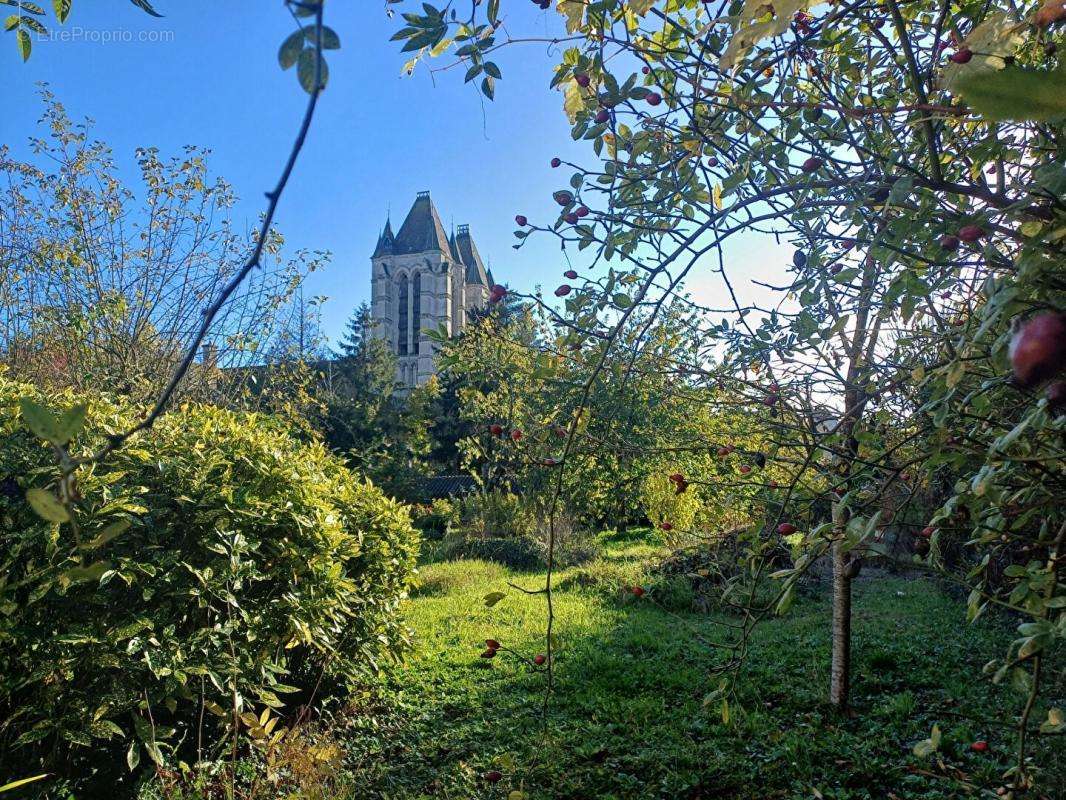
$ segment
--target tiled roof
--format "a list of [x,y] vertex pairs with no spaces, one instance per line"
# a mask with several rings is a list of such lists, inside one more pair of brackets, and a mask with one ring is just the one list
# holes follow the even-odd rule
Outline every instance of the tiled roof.
[[438,476],[424,479],[420,482],[418,489],[421,496],[426,499],[439,499],[468,494],[476,490],[476,483],[473,477],[469,475],[458,474]]

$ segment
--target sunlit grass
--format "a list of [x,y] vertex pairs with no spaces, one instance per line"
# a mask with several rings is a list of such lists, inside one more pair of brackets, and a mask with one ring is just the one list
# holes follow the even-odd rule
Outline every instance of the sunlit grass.
[[[663,548],[645,535],[604,537],[609,552],[599,562],[556,574],[561,590],[554,596],[556,688],[544,716],[545,678],[523,659],[545,651],[546,598],[509,588],[508,581],[533,591],[543,585],[543,574],[516,574],[499,565],[477,560],[425,565],[405,616],[417,635],[417,650],[381,687],[389,712],[374,725],[354,721],[347,736],[354,779],[362,798],[503,797],[518,789],[531,798],[767,798],[816,797],[815,789],[826,798],[945,798],[994,787],[1012,757],[1012,733],[988,721],[1017,714],[1021,698],[981,676],[982,663],[1001,652],[1013,634],[1000,620],[966,625],[964,605],[927,582],[881,577],[857,582],[855,594],[855,717],[839,719],[824,705],[828,672],[829,606],[823,590],[803,595],[787,617],[769,621],[758,630],[729,726],[722,723],[719,703],[704,706],[717,654],[698,640],[723,638],[722,616],[664,611],[652,595],[640,601],[624,590],[631,576],[641,576]],[[934,722],[944,730],[943,768],[912,756],[912,744],[927,736]],[[1063,757],[1047,745],[1041,757],[1051,776],[1063,771]],[[509,648],[490,661],[479,657],[489,637]],[[504,780],[489,788],[479,776],[489,768],[504,772]],[[991,751],[980,756],[967,749],[976,738],[990,741]],[[482,598],[494,590],[507,593],[490,609]],[[589,574],[598,577],[594,586],[574,578]],[[617,575],[617,587],[603,584]]]

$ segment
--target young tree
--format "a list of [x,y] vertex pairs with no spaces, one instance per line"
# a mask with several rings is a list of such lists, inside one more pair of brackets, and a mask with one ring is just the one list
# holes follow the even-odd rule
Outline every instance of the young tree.
[[[915,480],[901,454],[922,465],[942,450],[950,411],[965,413],[974,450],[986,454],[976,475],[959,474],[954,493],[918,533],[920,563],[936,569],[940,522],[967,507],[976,565],[1004,555],[1001,536],[1021,535],[1046,558],[1011,567],[1016,578],[994,593],[979,578],[975,607],[1036,595],[1004,669],[1025,673],[1015,788],[1030,783],[1024,755],[1028,719],[1039,690],[1042,654],[1060,627],[1062,515],[1049,505],[1046,525],[1005,535],[991,506],[1010,495],[1041,503],[1062,478],[1034,465],[1053,463],[1062,422],[1049,412],[1056,388],[1047,401],[1022,393],[1020,419],[987,403],[988,389],[1008,384],[1007,346],[1013,318],[1022,326],[1013,349],[1014,380],[1024,391],[1055,378],[1066,365],[1066,355],[1051,332],[1064,326],[1062,222],[1066,213],[1061,147],[1066,106],[1066,77],[1049,28],[1063,16],[1057,5],[844,3],[813,8],[798,2],[698,2],[694,0],[558,0],[568,39],[551,84],[562,91],[574,138],[590,141],[597,158],[591,165],[574,164],[568,185],[552,194],[559,211],[532,225],[524,208],[516,219],[520,243],[533,233],[552,236],[610,267],[607,278],[560,286],[567,326],[604,344],[570,415],[580,416],[609,362],[609,353],[636,309],[657,309],[689,273],[711,263],[730,296],[733,314],[722,323],[702,325],[709,344],[728,347],[720,368],[703,370],[702,380],[718,381],[762,411],[766,432],[805,452],[780,462],[791,469],[774,520],[795,549],[797,569],[783,573],[782,603],[752,607],[749,621],[786,604],[795,579],[824,552],[832,559],[834,580],[832,703],[847,707],[850,652],[850,582],[863,552],[878,552],[884,499]],[[462,17],[429,4],[406,15],[397,37],[419,56],[453,53],[491,99],[500,73],[492,53],[526,35],[509,31],[499,3],[489,3]],[[735,270],[721,261],[721,244],[742,231],[762,230],[796,244],[789,277],[771,304],[744,303],[734,291]],[[914,383],[927,393],[906,445],[878,431]],[[961,394],[968,373],[985,376],[976,393]],[[830,520],[798,523],[831,501]]]
[[[153,147],[138,150],[142,187],[126,187],[118,178],[111,152],[104,143],[91,140],[88,126],[72,122],[61,103],[47,90],[43,92],[45,136],[35,141],[33,162],[15,161],[7,148],[0,148],[0,173],[5,181],[0,206],[0,359],[16,376],[50,388],[105,388],[141,402],[160,393],[192,345],[205,305],[238,270],[254,241],[234,231],[226,215],[236,198],[225,180],[211,177],[202,151],[189,146],[179,157],[164,160]],[[285,237],[272,228],[267,234],[265,266],[228,299],[211,325],[199,363],[177,394],[237,402],[246,368],[293,356],[290,342],[310,339],[301,288],[305,276],[328,261],[325,252],[298,251],[290,259],[281,255]]]

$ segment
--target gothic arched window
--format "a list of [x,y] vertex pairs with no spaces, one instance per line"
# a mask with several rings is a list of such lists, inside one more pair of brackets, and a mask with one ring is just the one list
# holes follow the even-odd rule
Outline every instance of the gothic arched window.
[[408,280],[405,274],[398,279],[399,288],[398,295],[398,339],[397,343],[398,347],[397,351],[399,355],[406,355],[408,351],[408,305],[409,301]]
[[421,273],[416,272],[413,281],[413,344],[412,351],[417,354],[419,352],[421,323]]

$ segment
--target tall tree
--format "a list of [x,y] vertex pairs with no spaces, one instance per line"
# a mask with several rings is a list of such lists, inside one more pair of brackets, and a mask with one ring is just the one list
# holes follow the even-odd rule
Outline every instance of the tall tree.
[[425,472],[424,462],[429,446],[425,415],[428,390],[416,389],[404,398],[397,393],[396,358],[385,340],[374,335],[374,323],[369,306],[364,303],[355,310],[337,347],[335,359],[325,367],[326,405],[326,438],[331,447],[344,453],[352,467],[370,477],[394,494],[407,495],[417,477]]

